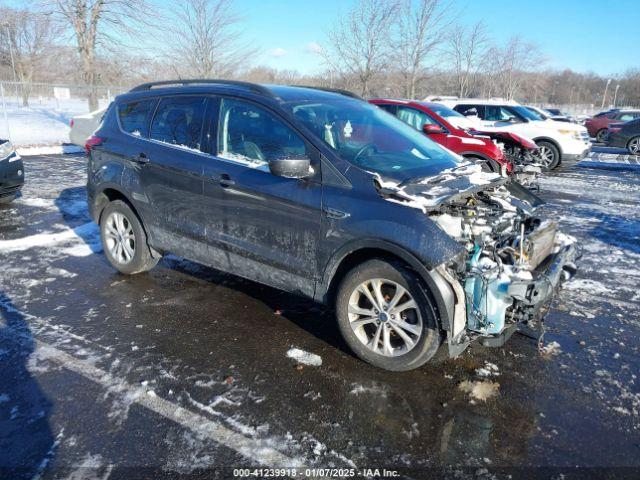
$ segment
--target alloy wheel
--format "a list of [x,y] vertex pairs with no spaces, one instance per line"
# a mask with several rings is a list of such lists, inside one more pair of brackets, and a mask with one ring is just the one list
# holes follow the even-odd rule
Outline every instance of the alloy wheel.
[[637,155],[640,154],[640,137],[639,137],[632,139],[629,143],[628,148],[631,154]]
[[541,161],[543,165],[547,167],[553,163],[554,159],[554,152],[550,148],[543,145],[538,148],[537,155]]
[[377,278],[362,282],[351,294],[348,305],[348,315],[350,326],[358,340],[369,349],[377,354],[389,357],[395,357],[406,354],[416,346],[423,333],[423,323],[417,303],[407,289],[395,282],[385,279]]
[[136,241],[134,232],[131,223],[126,216],[118,212],[111,212],[105,221],[105,229],[104,233],[105,241],[105,246],[108,250],[112,258],[117,262],[124,265],[130,263],[135,255]]

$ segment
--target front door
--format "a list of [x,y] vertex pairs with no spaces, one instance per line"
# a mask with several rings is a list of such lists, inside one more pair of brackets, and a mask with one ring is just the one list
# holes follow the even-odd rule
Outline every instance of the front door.
[[[214,178],[210,187],[205,186],[205,220],[212,209],[222,208],[224,212],[223,226],[207,221],[206,240],[214,246],[224,242],[230,268],[236,274],[286,290],[312,296],[318,274],[317,255],[321,218],[322,187],[320,181],[319,153],[289,125],[275,113],[248,101],[222,97],[220,106],[215,163]],[[300,157],[305,155],[311,158],[315,173],[308,179],[292,179],[271,175],[267,164],[271,159]]]

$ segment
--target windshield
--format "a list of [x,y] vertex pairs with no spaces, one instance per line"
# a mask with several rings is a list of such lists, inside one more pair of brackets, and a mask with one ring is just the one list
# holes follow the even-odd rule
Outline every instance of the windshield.
[[466,117],[458,112],[443,105],[433,103],[428,105],[429,108],[442,117],[445,118],[453,117],[466,118]]
[[341,99],[313,101],[288,104],[297,120],[305,125],[345,160],[363,169],[381,174],[401,181],[410,178],[432,176],[446,169],[458,166],[461,161],[458,157],[427,138],[423,133],[417,131],[380,108],[362,101]]
[[543,120],[543,118],[539,115],[522,106],[518,105],[519,106],[510,106],[509,108],[513,111],[517,112],[519,115],[529,120],[538,121]]

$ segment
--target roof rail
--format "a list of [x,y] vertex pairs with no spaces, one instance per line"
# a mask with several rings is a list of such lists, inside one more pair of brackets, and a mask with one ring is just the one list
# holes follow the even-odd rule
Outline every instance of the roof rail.
[[314,89],[334,93],[340,94],[349,97],[361,100],[365,100],[362,97],[350,91],[342,89],[338,89],[326,87],[313,86],[305,85],[292,85],[290,86],[303,88]]
[[218,79],[179,79],[177,80],[170,80],[150,82],[139,85],[131,89],[130,92],[150,90],[155,87],[178,85],[182,86],[189,85],[201,85],[212,84],[227,85],[243,87],[256,93],[272,97],[276,96],[267,88],[261,85],[242,81]]

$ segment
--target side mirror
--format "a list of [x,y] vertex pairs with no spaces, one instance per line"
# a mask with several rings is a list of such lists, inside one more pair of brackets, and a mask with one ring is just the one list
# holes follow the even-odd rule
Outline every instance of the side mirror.
[[422,129],[425,134],[438,134],[445,133],[444,129],[440,126],[435,124],[424,124]]
[[306,157],[299,158],[290,158],[274,159],[269,161],[269,169],[272,175],[288,178],[300,179],[309,177],[312,173],[310,159]]

